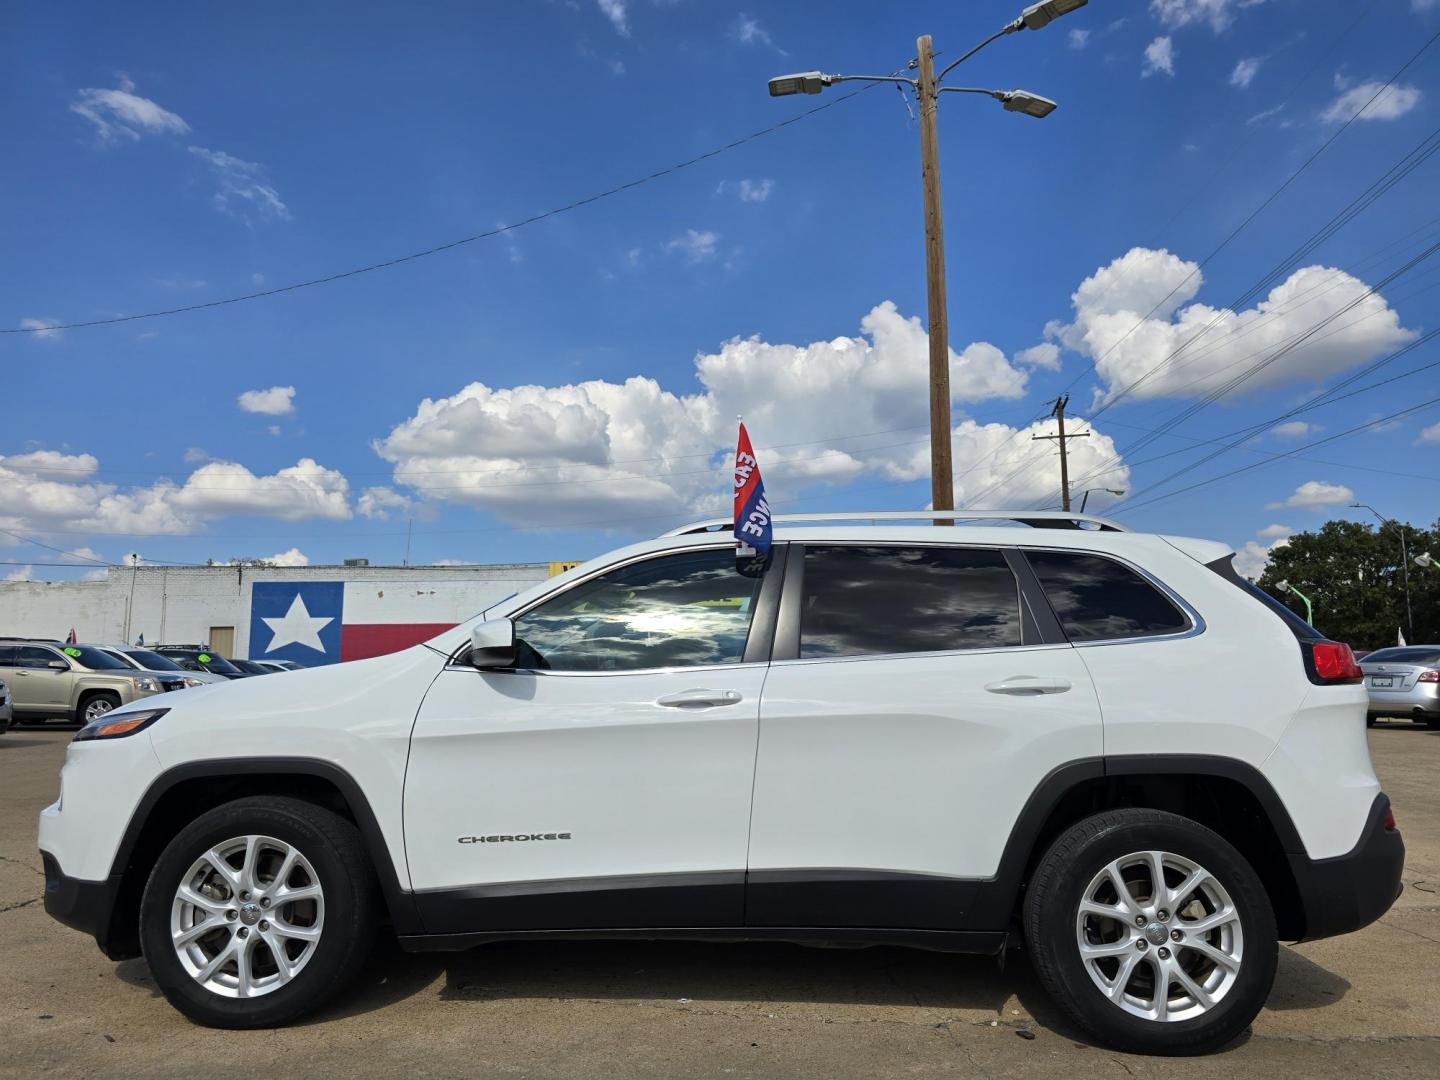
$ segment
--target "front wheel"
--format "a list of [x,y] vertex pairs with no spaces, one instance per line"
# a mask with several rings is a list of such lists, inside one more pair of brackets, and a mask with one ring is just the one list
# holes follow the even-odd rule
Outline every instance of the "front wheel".
[[1154,810],[1128,809],[1103,813],[1081,821],[1055,840],[1038,864],[1025,898],[1024,924],[1035,968],[1047,991],[1074,1021],[1104,1043],[1125,1051],[1173,1055],[1205,1053],[1227,1045],[1251,1023],[1268,997],[1278,959],[1274,916],[1263,885],[1245,858],[1218,834],[1186,818]]
[[330,810],[292,798],[264,796],[237,800],[206,812],[179,833],[163,851],[146,884],[140,912],[142,950],[159,987],[173,1006],[197,1023],[220,1028],[278,1027],[315,1010],[355,977],[372,944],[376,914],[375,885],[365,847],[354,825]]

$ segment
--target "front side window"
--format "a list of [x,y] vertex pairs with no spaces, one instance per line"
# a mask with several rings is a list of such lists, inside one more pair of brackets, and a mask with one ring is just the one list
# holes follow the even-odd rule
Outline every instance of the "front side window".
[[561,671],[617,671],[737,663],[742,660],[761,578],[739,572],[732,547],[671,554],[628,565],[577,585],[516,619],[517,668]]
[[996,549],[929,546],[806,546],[799,652],[800,658],[928,652],[1021,645],[1022,635],[1018,584],[1002,553]]
[[1071,641],[1109,640],[1179,633],[1190,628],[1190,620],[1168,597],[1138,573],[1115,560],[1082,553],[1033,551],[1026,554],[1062,627]]

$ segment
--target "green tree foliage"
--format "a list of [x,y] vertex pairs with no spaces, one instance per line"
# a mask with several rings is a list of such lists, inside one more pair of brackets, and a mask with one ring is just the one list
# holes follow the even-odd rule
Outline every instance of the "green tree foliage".
[[1425,569],[1413,563],[1414,555],[1428,551],[1440,558],[1440,520],[1429,530],[1406,526],[1406,545],[1412,561],[1408,568],[1414,627],[1413,637],[1407,627],[1404,583],[1399,532],[1394,524],[1383,527],[1333,519],[1316,531],[1296,534],[1287,543],[1272,550],[1268,567],[1256,583],[1304,617],[1304,603],[1275,587],[1283,579],[1301,590],[1313,600],[1315,626],[1332,639],[1349,642],[1355,649],[1374,649],[1397,644],[1397,630],[1402,630],[1411,644],[1440,642],[1440,563]]

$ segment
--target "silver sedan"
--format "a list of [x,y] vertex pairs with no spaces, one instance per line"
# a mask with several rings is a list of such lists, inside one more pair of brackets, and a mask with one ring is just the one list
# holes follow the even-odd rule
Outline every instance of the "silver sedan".
[[1401,717],[1424,723],[1433,728],[1440,728],[1440,645],[1418,645],[1387,648],[1366,655],[1360,662],[1369,696],[1369,723],[1381,717]]

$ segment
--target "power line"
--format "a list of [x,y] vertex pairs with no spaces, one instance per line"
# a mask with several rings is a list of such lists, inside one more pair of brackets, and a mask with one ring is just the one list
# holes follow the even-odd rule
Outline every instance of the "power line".
[[332,274],[226,298],[137,314],[41,326],[0,329],[0,334],[26,334],[118,324],[232,305],[323,285],[393,267],[442,253],[482,240],[510,233],[553,217],[579,209],[655,181],[731,151],[837,106],[883,83],[870,83],[782,121],[743,136],[709,151],[608,189],[508,224],[407,254]]

